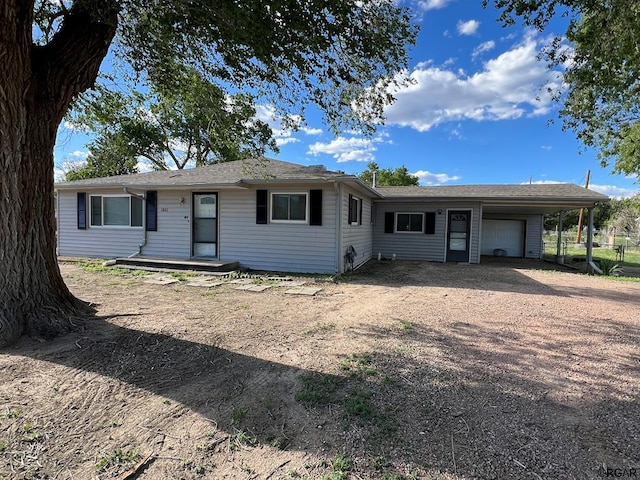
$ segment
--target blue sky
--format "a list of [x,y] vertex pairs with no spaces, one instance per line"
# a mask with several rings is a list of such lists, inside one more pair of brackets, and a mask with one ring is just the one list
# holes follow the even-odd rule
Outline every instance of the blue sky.
[[[349,131],[334,137],[311,110],[306,126],[296,132],[282,131],[266,105],[259,108],[259,117],[269,122],[276,133],[280,148],[279,159],[309,165],[321,164],[330,169],[357,174],[366,168],[367,161],[375,161],[382,168],[405,165],[411,173],[418,175],[422,185],[486,184],[490,183],[569,182],[584,185],[587,170],[591,171],[591,188],[614,197],[629,196],[640,191],[639,179],[611,174],[611,167],[601,167],[594,151],[585,150],[571,131],[563,132],[557,113],[559,105],[552,101],[541,86],[548,81],[559,84],[560,79],[535,58],[552,34],[564,33],[564,24],[559,21],[542,34],[519,26],[504,28],[496,20],[498,13],[492,8],[482,9],[480,0],[422,0],[411,4],[421,28],[417,44],[411,51],[410,73],[415,83],[396,94],[397,102],[386,110],[386,124],[370,139]],[[55,153],[56,165],[86,158],[86,137],[61,126]]]

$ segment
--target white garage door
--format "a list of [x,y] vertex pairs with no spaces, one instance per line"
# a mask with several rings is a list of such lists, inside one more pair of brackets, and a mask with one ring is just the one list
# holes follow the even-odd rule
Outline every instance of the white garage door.
[[483,219],[482,230],[482,242],[481,255],[494,255],[494,251],[498,249],[506,251],[506,256],[513,257],[522,257],[524,249],[524,221],[518,220],[505,220]]

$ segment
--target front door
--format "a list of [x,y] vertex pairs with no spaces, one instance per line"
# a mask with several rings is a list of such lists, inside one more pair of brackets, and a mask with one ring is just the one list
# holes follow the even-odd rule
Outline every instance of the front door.
[[468,262],[470,250],[470,235],[471,211],[448,211],[448,218],[447,245],[446,262]]
[[199,257],[217,257],[217,193],[193,193],[193,213],[192,250],[192,255]]

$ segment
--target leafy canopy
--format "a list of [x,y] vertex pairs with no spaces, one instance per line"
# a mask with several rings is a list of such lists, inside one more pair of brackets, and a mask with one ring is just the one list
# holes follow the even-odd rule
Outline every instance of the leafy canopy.
[[[145,89],[141,89],[137,82],[121,74],[119,88],[109,89],[104,82],[80,98],[72,115],[73,123],[82,124],[98,136],[89,146],[91,154],[88,164],[98,168],[84,169],[86,173],[94,172],[119,171],[115,166],[118,157],[125,159],[143,159],[154,169],[180,168],[264,156],[267,147],[274,152],[278,151],[271,129],[265,122],[255,119],[256,111],[251,95],[239,93],[229,95],[217,85],[207,80],[194,68],[173,64],[174,71],[171,76],[177,83],[159,82],[157,78],[150,78]],[[127,79],[126,88],[122,88],[123,79]]]
[[390,168],[380,169],[376,162],[368,162],[366,170],[359,174],[359,178],[370,185],[373,185],[373,176],[376,171],[376,186],[409,186],[413,185],[417,186],[419,183],[419,177],[410,174],[405,166],[398,167],[394,169]]
[[399,6],[392,0],[281,0],[270,2],[259,0],[226,1],[156,0],[80,0],[56,2],[37,0],[35,19],[42,44],[52,41],[69,13],[80,7],[100,20],[110,21],[107,14],[117,8],[117,32],[113,47],[115,55],[149,80],[157,91],[160,85],[179,85],[186,75],[195,70],[206,80],[217,85],[221,92],[241,92],[270,102],[278,114],[286,117],[304,115],[305,105],[316,104],[323,113],[325,122],[335,133],[346,127],[371,131],[382,116],[384,107],[392,102],[392,89],[408,81],[406,73],[409,46],[415,43],[417,28],[412,22],[408,8]]
[[[509,25],[522,18],[525,24],[543,30],[554,16],[563,15],[569,20],[566,35],[569,45],[560,38],[556,39],[544,53],[551,66],[566,66],[564,79],[568,85],[564,105],[560,113],[564,128],[574,130],[577,136],[586,146],[597,148],[603,167],[613,162],[613,172],[634,175],[640,175],[640,56],[638,52],[640,37],[640,3],[636,0],[609,0],[605,2],[593,0],[493,0],[496,7],[501,11],[500,20]],[[491,0],[483,0],[485,7]]]

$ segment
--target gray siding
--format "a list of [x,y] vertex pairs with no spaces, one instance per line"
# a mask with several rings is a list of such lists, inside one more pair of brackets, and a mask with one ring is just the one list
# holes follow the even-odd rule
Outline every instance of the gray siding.
[[[372,258],[373,245],[372,201],[371,199],[345,186],[341,187],[341,215],[342,219],[341,258],[341,271],[344,271],[345,267],[344,256],[349,246],[353,246],[357,254],[354,260],[354,269]],[[348,223],[349,207],[349,194],[361,199],[362,201],[362,223],[357,225],[352,225]]]
[[157,231],[147,232],[147,242],[142,251],[142,255],[172,258],[189,258],[191,254],[191,215],[192,193],[188,191],[159,190],[157,196]]
[[[394,253],[397,259],[406,260],[422,260],[444,262],[446,254],[446,246],[447,210],[472,210],[472,217],[470,247],[470,263],[479,263],[479,231],[480,207],[478,203],[441,204],[415,201],[410,203],[397,202],[389,203],[376,203],[375,210],[373,240],[373,257],[376,258],[379,252],[384,258],[391,258]],[[435,234],[413,233],[384,233],[385,212],[411,213],[436,212]]]
[[[132,255],[138,251],[138,246],[142,243],[144,236],[144,230],[140,227],[92,227],[88,226],[86,230],[77,229],[77,191],[70,191],[64,190],[58,192],[59,207],[58,212],[58,256],[112,258]],[[123,189],[103,190],[90,194],[123,194]],[[89,211],[86,223],[89,224]]]
[[503,220],[521,220],[525,222],[524,251],[524,257],[527,258],[539,259],[543,258],[543,247],[542,243],[543,225],[543,214],[529,215],[507,214],[484,214],[483,217],[488,219]]
[[[242,266],[253,269],[289,272],[336,273],[336,196],[332,186],[323,186],[322,226],[311,226],[307,224],[296,224],[278,223],[256,224],[256,189],[220,191],[218,199],[219,207],[219,254],[221,259],[239,261]],[[310,187],[269,185],[269,192],[309,192]]]
[[543,215],[532,215],[527,217],[527,223],[525,243],[525,257],[528,258],[543,259]]

